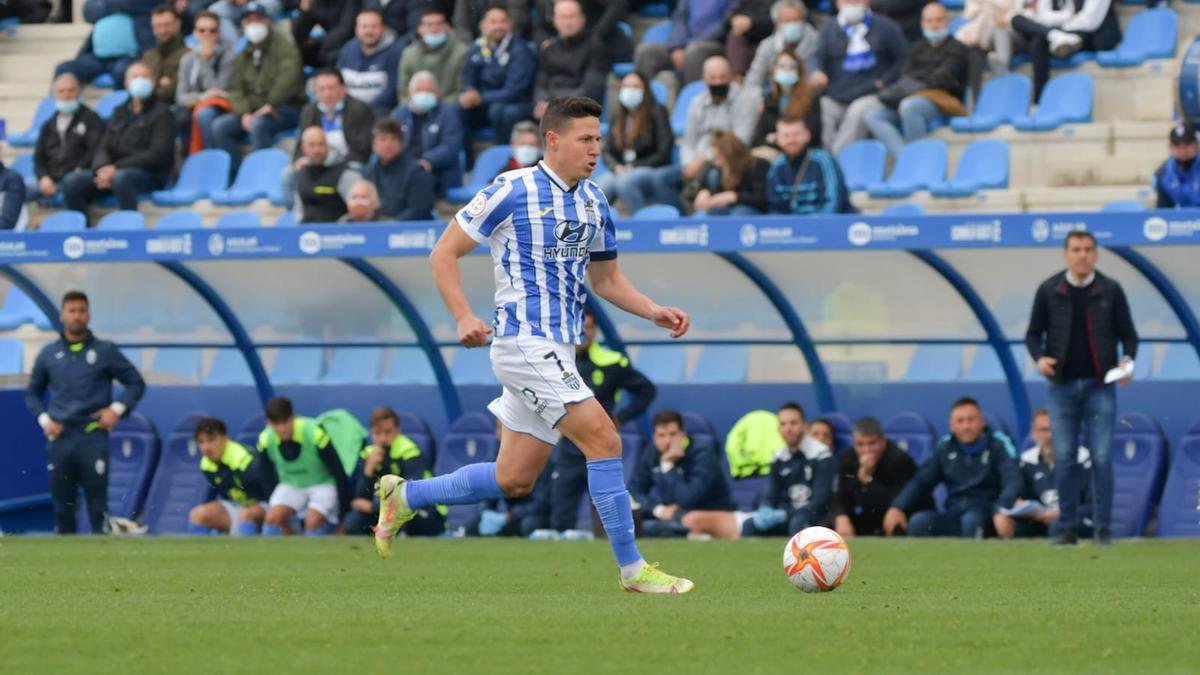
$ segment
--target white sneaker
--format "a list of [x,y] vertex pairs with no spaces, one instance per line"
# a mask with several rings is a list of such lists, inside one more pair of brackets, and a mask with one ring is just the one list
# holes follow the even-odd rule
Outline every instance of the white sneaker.
[[1050,31],[1048,38],[1050,52],[1056,58],[1065,58],[1078,51],[1082,45],[1082,40],[1080,36],[1073,33],[1069,33],[1056,29]]

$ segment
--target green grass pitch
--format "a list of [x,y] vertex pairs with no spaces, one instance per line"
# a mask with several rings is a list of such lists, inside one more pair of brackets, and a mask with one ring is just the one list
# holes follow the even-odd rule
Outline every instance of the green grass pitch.
[[690,596],[636,596],[619,590],[608,549],[603,542],[443,541],[398,540],[392,560],[378,560],[368,539],[26,539],[0,538],[0,672],[11,673],[681,673],[757,673],[1198,672],[1200,660],[1200,541],[1121,542],[1110,548],[1051,549],[1043,542],[851,541],[853,568],[845,586],[829,594],[806,595],[788,585],[781,568],[783,540],[728,542],[644,541],[643,553],[698,583]]

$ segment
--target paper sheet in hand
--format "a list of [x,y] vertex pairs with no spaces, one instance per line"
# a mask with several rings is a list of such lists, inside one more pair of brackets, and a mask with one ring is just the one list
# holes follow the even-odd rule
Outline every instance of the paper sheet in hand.
[[1016,505],[1010,508],[1000,510],[1000,514],[1017,518],[1035,519],[1041,517],[1046,511],[1045,507],[1038,501],[1027,501],[1019,505]]
[[1107,372],[1104,379],[1105,384],[1110,384],[1132,376],[1134,372],[1135,363],[1132,359],[1128,361],[1124,361],[1120,364]]

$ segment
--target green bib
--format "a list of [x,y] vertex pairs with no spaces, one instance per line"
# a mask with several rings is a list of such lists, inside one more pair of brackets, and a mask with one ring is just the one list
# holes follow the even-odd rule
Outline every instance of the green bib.
[[275,466],[280,483],[300,488],[305,488],[322,484],[335,484],[334,479],[318,455],[317,447],[327,442],[327,435],[312,418],[296,417],[293,423],[293,440],[299,444],[299,454],[290,460],[284,457],[279,437],[269,426],[261,432],[258,444],[260,450],[265,451]]

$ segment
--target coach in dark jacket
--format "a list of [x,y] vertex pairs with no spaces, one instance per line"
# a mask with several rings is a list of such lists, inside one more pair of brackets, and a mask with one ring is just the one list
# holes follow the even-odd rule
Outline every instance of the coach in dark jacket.
[[[1107,373],[1119,364],[1129,369],[1121,379],[1124,384],[1132,380],[1132,368],[1139,341],[1125,294],[1118,282],[1095,271],[1097,248],[1094,236],[1082,230],[1069,233],[1065,245],[1066,273],[1056,273],[1037,289],[1026,337],[1027,350],[1037,364],[1038,372],[1049,379],[1048,402],[1057,469],[1055,480],[1060,498],[1060,525],[1054,541],[1058,544],[1075,544],[1079,522],[1080,467],[1076,459],[1077,442],[1083,421],[1088,421],[1084,445],[1091,451],[1094,513],[1094,536],[1098,543],[1109,544],[1113,489],[1111,448],[1116,406],[1115,385],[1106,382]],[[1122,347],[1123,357],[1118,361],[1117,344]]]
[[46,197],[51,197],[58,191],[58,183],[67,175],[80,168],[90,168],[96,150],[104,133],[105,126],[98,114],[85,105],[80,94],[80,86],[74,75],[66,73],[55,79],[54,92],[57,113],[43,124],[40,129],[34,152],[34,170],[39,182],[39,192]]
[[681,523],[688,511],[733,511],[735,507],[729,484],[722,469],[719,457],[711,444],[690,438],[683,430],[682,417],[675,411],[665,410],[654,417],[654,438],[642,451],[636,468],[629,482],[629,491],[641,511],[646,534],[652,536],[668,536],[685,534],[688,528]]
[[388,219],[401,220],[426,220],[432,217],[435,199],[433,177],[418,164],[417,160],[404,154],[403,135],[399,124],[392,118],[380,118],[374,125],[373,153],[363,172],[363,177],[375,185],[381,200],[380,213]]
[[[864,418],[855,422],[853,429],[854,447],[844,450],[838,460],[837,487],[831,508],[836,530],[843,536],[883,535],[883,515],[900,492],[916,474],[917,466],[911,457],[886,437],[879,422],[873,418]],[[916,512],[934,509],[933,500],[926,496],[913,507]]]

